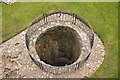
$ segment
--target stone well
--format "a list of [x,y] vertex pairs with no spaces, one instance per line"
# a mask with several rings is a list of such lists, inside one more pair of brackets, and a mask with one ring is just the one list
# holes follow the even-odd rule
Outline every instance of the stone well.
[[69,73],[77,70],[86,62],[89,57],[91,53],[94,42],[94,33],[88,22],[85,21],[82,17],[77,14],[69,12],[65,12],[59,11],[58,12],[54,12],[46,13],[41,15],[33,21],[31,25],[29,26],[25,36],[26,41],[26,45],[29,52],[29,54],[31,58],[38,67],[44,71],[49,73],[56,74]]

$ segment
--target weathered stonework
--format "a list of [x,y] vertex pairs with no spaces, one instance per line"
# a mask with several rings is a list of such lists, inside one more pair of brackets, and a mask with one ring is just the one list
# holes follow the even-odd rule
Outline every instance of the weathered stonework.
[[[53,70],[51,74],[50,72],[52,68],[52,71],[54,67],[50,68],[49,66],[45,64],[44,69],[44,70],[41,69],[35,64],[34,63],[31,58],[30,59],[29,53],[26,46],[25,37],[27,29],[16,36],[5,42],[0,45],[0,51],[2,54],[2,77],[5,78],[82,78],[86,76],[89,77],[95,72],[102,63],[105,54],[104,47],[102,42],[99,38],[94,32],[94,43],[92,48],[91,51],[90,49],[91,53],[88,58],[86,62],[76,70],[74,70],[75,69],[79,66],[78,65],[71,67],[67,68],[69,69],[69,71],[73,69],[73,70],[71,73],[58,74],[58,75],[52,73],[54,72]],[[31,38],[30,46],[33,47],[33,51],[34,52],[30,53],[35,59],[35,60],[40,61],[39,57],[37,56],[34,47],[34,42],[35,42],[37,37],[39,36],[41,31],[43,31],[43,32],[48,29],[48,28],[53,27],[56,25],[62,25],[70,27],[72,26],[73,29],[73,26],[75,31],[80,30],[78,32],[82,38],[83,43],[87,43],[85,44],[87,45],[83,44],[84,45],[87,47],[88,51],[83,52],[83,56],[87,55],[88,54],[84,52],[89,52],[90,46],[90,42],[88,36],[90,37],[91,36],[90,32],[91,32],[87,26],[78,20],[76,20],[76,25],[70,23],[69,21],[72,20],[72,16],[71,18],[70,16],[65,14],[66,15],[61,15],[65,17],[60,20],[68,20],[68,22],[61,21],[57,22],[53,21],[51,23],[47,24],[42,27],[38,26],[44,24],[44,21],[41,21],[36,24],[32,25],[35,27],[37,27],[37,29],[30,27],[32,28],[27,28],[29,29],[27,33],[31,34],[29,35],[35,38]],[[46,20],[51,20],[58,19],[51,15],[53,17],[48,17],[50,18]],[[84,33],[81,29],[82,28],[78,28],[78,25],[80,25],[80,27],[84,27],[82,29],[86,26]],[[56,71],[58,70],[57,74],[58,73],[59,73],[60,69],[65,69],[66,68],[59,68],[59,69],[54,69],[56,74]],[[35,29],[36,33],[29,32],[30,29],[34,31]],[[59,14],[54,14],[57,16],[59,16]],[[88,35],[84,34],[87,33]],[[36,54],[34,55],[35,54],[31,54],[34,53]],[[62,71],[64,72],[66,70]],[[84,49],[86,50],[85,47]],[[38,34],[37,32],[38,30]],[[39,35],[36,35],[37,34]],[[81,56],[82,58],[82,55]],[[79,63],[79,60],[78,61]],[[45,70],[46,69],[46,72]]]
[[[36,20],[37,22],[34,21],[32,25],[30,25],[26,34],[26,40],[29,52],[31,56],[34,60],[35,63],[43,70],[50,73],[56,74],[72,72],[77,70],[81,65],[82,67],[82,65],[90,54],[91,52],[91,47],[93,44],[94,43],[90,41],[94,41],[94,35],[92,29],[88,26],[90,25],[86,26],[88,25],[78,19],[77,17],[80,17],[76,14],[72,13],[72,15],[68,14],[70,13],[58,12],[52,12],[54,13],[44,14],[37,18]],[[45,64],[42,60],[41,62],[36,51],[35,47],[35,43],[37,39],[40,35],[44,33],[48,30],[53,28],[53,29],[57,27],[57,26],[61,26],[68,27],[74,30],[78,33],[78,37],[81,41],[82,43],[82,47],[81,51],[82,50],[80,55],[77,61],[76,60],[73,64],[66,66],[62,67],[52,66],[48,64]],[[39,20],[40,19],[42,20]]]
[[10,78],[61,78],[59,77],[64,78],[83,78],[85,76],[90,77],[98,68],[102,63],[102,62],[104,58],[105,53],[103,44],[97,35],[95,33],[95,41],[94,46],[92,50],[92,52],[85,64],[78,70],[70,74],[70,73],[67,74],[55,75],[45,72],[38,68],[40,67],[36,66],[29,56],[28,51],[25,44],[25,32],[27,31],[24,31],[22,32],[16,36],[12,38],[4,43],[0,45],[0,53],[3,53],[2,58],[2,78],[7,78],[5,77]]

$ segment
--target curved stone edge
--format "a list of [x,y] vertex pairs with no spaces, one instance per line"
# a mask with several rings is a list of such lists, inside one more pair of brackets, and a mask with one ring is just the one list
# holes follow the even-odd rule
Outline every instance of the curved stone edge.
[[[86,62],[83,66],[84,67],[82,67],[76,72],[74,73],[77,74],[81,73],[80,74],[82,75],[81,78],[86,77],[84,76],[90,77],[94,72],[95,74],[95,71],[99,68],[102,63],[104,59],[105,52],[103,43],[102,42],[98,36],[97,35],[96,33],[95,35],[95,39],[93,47],[91,54]],[[80,78],[80,76],[79,75],[76,77]]]
[[[66,26],[72,29],[78,33],[78,34],[81,38],[82,42],[82,47],[83,45],[82,49],[81,54],[78,60],[71,65],[69,66],[61,67],[57,67],[51,66],[42,62],[38,61],[40,62],[35,62],[41,69],[46,71],[49,72],[56,74],[67,73],[78,69],[80,65],[81,67],[82,63],[87,59],[85,58],[89,55],[91,48],[90,50],[91,47],[90,46],[89,37],[88,39],[87,34],[84,33],[86,32],[84,32],[77,26],[70,24],[67,26],[67,24],[65,25],[66,21],[64,24],[63,22],[61,23],[59,22],[59,25],[58,24],[58,23],[54,22],[54,25],[52,24],[51,26],[50,24],[46,25],[45,24],[44,31],[46,31],[50,28],[56,28],[54,26],[62,26]],[[36,52],[35,47],[34,49],[35,45],[35,42],[38,36],[42,33],[45,33],[40,29],[42,31],[37,30],[36,33],[37,34],[32,34],[36,37],[34,38],[33,36],[33,39],[29,40],[30,42],[29,46],[32,46],[30,47],[29,48],[31,57],[36,60],[32,60],[34,61],[41,60],[37,57],[38,55]],[[33,46],[32,44],[33,42]]]
[[[93,32],[93,31],[89,24],[87,23],[86,22],[83,18],[76,14],[75,13],[65,12],[57,11],[59,12],[53,12],[46,14],[48,13],[43,14],[36,18],[28,28],[28,30],[26,34],[26,45],[29,51],[30,55],[32,59],[36,64],[37,65],[43,70],[48,71],[46,72],[50,72],[54,74],[67,73],[78,69],[79,67],[80,66],[85,62],[89,55],[91,51],[90,50],[92,49],[88,49],[91,47],[87,45],[90,44],[92,48],[93,44],[94,37]],[[83,53],[77,61],[77,64],[76,62],[71,65],[64,67],[65,68],[59,67],[54,67],[47,64],[43,64],[43,62],[41,62],[36,52],[35,46],[35,42],[38,36],[46,31],[46,29],[51,28],[55,27],[53,26],[67,26],[73,29],[77,32],[78,32],[79,36],[82,37],[81,39],[84,44],[82,45],[84,46],[82,50],[82,54]],[[89,41],[85,35],[83,35],[84,33],[85,31],[85,34],[89,37],[90,41],[90,43]],[[81,59],[81,56],[86,57],[83,59]],[[85,56],[86,53],[87,53],[89,54]],[[86,40],[87,42],[85,42]],[[87,43],[88,41],[89,43]],[[76,27],[77,26],[79,27]]]
[[47,73],[39,69],[33,62],[29,56],[28,53],[25,43],[25,36],[26,30],[22,32],[9,40],[5,42],[0,45],[0,53],[4,54],[2,56],[2,70],[1,68],[2,72],[2,78],[83,78],[85,76],[90,77],[99,67],[102,63],[102,62],[104,59],[105,52],[103,43],[102,42],[99,37],[98,37],[96,33],[95,36],[95,41],[92,52],[87,61],[79,70],[74,72],[70,74],[70,73],[58,75],[54,75],[49,73]]

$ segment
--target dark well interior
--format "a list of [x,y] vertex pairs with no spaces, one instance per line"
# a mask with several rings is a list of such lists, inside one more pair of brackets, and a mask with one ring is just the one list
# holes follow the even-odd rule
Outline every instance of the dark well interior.
[[48,30],[37,38],[35,46],[37,53],[40,58],[40,60],[44,62],[53,66],[62,66],[69,65],[73,63],[78,59],[81,52],[81,42],[80,38],[77,37],[78,35],[76,31],[68,27],[58,26],[59,27],[55,27]]

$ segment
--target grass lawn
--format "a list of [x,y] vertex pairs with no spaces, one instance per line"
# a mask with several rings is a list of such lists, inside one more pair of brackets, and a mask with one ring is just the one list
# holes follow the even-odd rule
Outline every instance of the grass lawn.
[[28,2],[16,2],[15,4],[9,5],[2,4],[2,32],[2,36],[4,42],[6,40],[17,34],[26,28],[31,22],[34,19],[41,14],[52,10],[65,10],[74,12],[79,14],[85,18],[91,25],[94,30],[101,38],[104,43],[106,53],[105,58],[103,63],[99,68],[91,77],[94,78],[117,78],[118,76],[118,3],[111,3],[113,2],[107,3],[94,2],[78,3],[80,2],[75,3],[71,2],[59,3],[55,2],[49,3],[43,3],[33,2],[35,3]]

